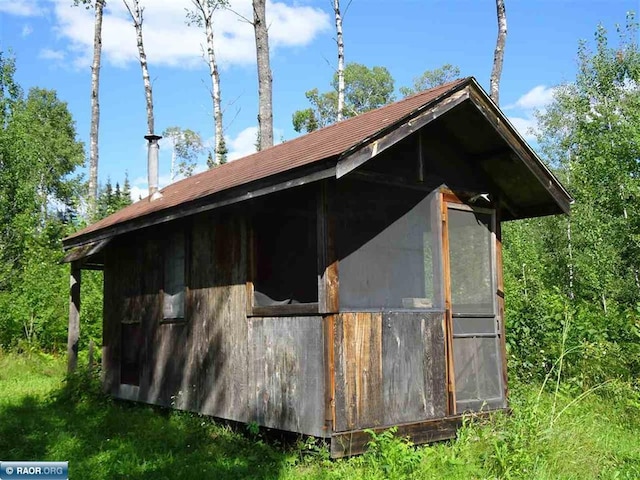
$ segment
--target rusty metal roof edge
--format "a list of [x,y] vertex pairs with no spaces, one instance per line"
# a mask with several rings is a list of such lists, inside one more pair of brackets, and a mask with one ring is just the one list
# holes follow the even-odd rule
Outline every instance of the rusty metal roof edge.
[[[63,239],[63,249],[67,251],[87,246],[129,232],[171,221],[176,211],[180,209],[185,209],[184,216],[195,214],[248,200],[264,195],[268,189],[282,185],[286,188],[313,182],[324,178],[335,177],[335,162],[337,157],[333,156],[321,161],[252,181],[230,189],[224,190],[191,200],[191,201],[134,218],[77,236],[70,236]],[[223,196],[235,191],[239,192],[227,199]],[[285,180],[281,177],[291,175],[290,179]],[[216,202],[215,197],[224,197]],[[260,182],[267,184],[259,186]]]
[[95,239],[92,241],[87,242],[80,245],[70,247],[65,249],[67,253],[60,262],[61,264],[86,259],[91,256],[101,252],[104,248],[111,240],[111,238],[106,238],[102,239]]
[[348,156],[365,147],[377,139],[396,129],[424,111],[439,103],[447,97],[469,85],[473,81],[477,87],[478,85],[474,77],[465,77],[464,79],[460,79],[459,83],[446,90],[435,98],[410,112],[392,124],[379,130],[375,133],[365,138],[348,149],[343,152],[338,158],[339,161]]
[[[71,235],[62,241],[65,250],[148,226],[169,221],[176,211],[184,210],[184,215],[188,215],[250,198],[252,188],[261,182],[275,186],[285,175],[293,175],[292,178],[300,178],[332,159],[338,161],[358,151],[436,105],[457,92],[469,87],[473,89],[504,123],[527,154],[541,169],[545,176],[569,203],[573,201],[572,197],[560,182],[512,125],[504,114],[481,87],[474,77],[467,77],[456,82],[451,82],[451,86],[435,97],[404,115],[394,122],[376,131],[335,156],[327,157],[297,168],[280,172],[253,180],[247,183],[199,197],[180,204],[132,218],[80,235]],[[225,200],[224,195],[241,189],[239,194],[233,196],[236,200]],[[563,211],[567,211],[563,205],[559,205]],[[216,202],[215,197],[224,197]],[[425,92],[421,92],[415,95],[420,95]]]

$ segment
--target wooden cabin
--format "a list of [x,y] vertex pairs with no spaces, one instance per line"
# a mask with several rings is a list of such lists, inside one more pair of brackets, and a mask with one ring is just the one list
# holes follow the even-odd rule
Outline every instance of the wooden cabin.
[[72,269],[71,354],[77,349],[80,270],[90,268],[104,271],[103,375],[105,389],[114,397],[197,412],[220,418],[329,439],[334,458],[362,451],[369,437],[363,430],[395,427],[418,443],[453,437],[464,413],[506,409],[507,393],[500,227],[503,221],[569,212],[571,197],[472,77],[426,91],[172,184],[161,191],[161,199],[139,201],[63,240]]

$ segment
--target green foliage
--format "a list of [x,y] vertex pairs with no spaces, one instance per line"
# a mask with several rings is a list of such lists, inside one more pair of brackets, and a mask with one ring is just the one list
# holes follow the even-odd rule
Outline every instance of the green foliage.
[[99,193],[97,204],[95,221],[99,220],[106,217],[131,204],[131,192],[129,180],[126,173],[122,190],[118,182],[117,182],[114,190],[109,177],[106,183]]
[[72,376],[64,376],[65,358],[38,353],[18,355],[0,351],[0,451],[4,459],[69,460],[71,478],[95,479],[126,478],[146,479],[169,478],[345,479],[350,480],[503,478],[508,479],[604,478],[635,479],[640,476],[640,451],[636,445],[640,432],[640,390],[627,382],[612,382],[577,401],[575,395],[562,389],[556,394],[540,390],[540,386],[512,385],[511,415],[495,415],[490,422],[467,421],[452,441],[417,447],[396,436],[393,430],[372,434],[369,451],[363,455],[335,461],[329,460],[327,448],[318,440],[306,438],[289,445],[258,436],[244,435],[244,429],[234,430],[197,414],[165,410],[128,402],[112,401],[101,392],[98,369],[88,372],[86,359],[80,359],[80,368]]
[[371,430],[364,430],[372,437],[368,444],[368,450],[364,456],[366,461],[384,478],[391,480],[402,480],[411,476],[415,471],[420,462],[421,458],[420,452],[414,448],[414,445],[408,440],[396,437],[397,427],[393,427],[380,433],[377,433]]
[[400,93],[405,97],[443,84],[460,78],[461,73],[459,67],[449,64],[445,64],[438,68],[433,70],[426,70],[421,76],[414,78],[412,87],[400,87]]
[[59,264],[62,255],[60,239],[73,230],[83,185],[74,173],[84,160],[83,144],[76,140],[75,124],[65,102],[59,100],[55,92],[33,87],[26,95],[14,80],[15,68],[14,61],[0,53],[0,319],[0,345],[17,346],[26,351],[40,346],[54,350],[66,342],[66,320],[68,309],[68,266]]
[[229,153],[227,145],[223,135],[222,135],[219,146],[218,150],[216,153],[220,155],[220,159],[219,164],[221,165],[227,163],[228,159],[228,153]]
[[[349,118],[364,112],[378,108],[393,101],[394,81],[389,71],[384,67],[376,66],[369,68],[364,65],[352,62],[347,64],[344,70],[345,92],[345,105],[343,113],[344,118]],[[292,121],[294,128],[297,132],[310,132],[326,126],[335,123],[337,118],[338,94],[338,79],[336,73],[332,79],[332,91],[321,93],[315,88],[306,92],[305,96],[310,103],[311,107],[294,112]]]
[[194,0],[192,9],[185,9],[186,13],[186,21],[187,25],[203,28],[209,19],[204,18],[204,12],[202,7],[205,7],[209,11],[211,15],[219,8],[225,8],[229,6],[229,0]]
[[200,134],[190,129],[183,129],[180,127],[175,126],[166,128],[161,135],[170,140],[172,149],[172,175],[183,175],[187,177],[192,175],[197,163],[198,156],[204,152],[204,146]]
[[88,10],[94,8],[95,8],[96,1],[101,2],[103,6],[107,4],[105,0],[73,0],[73,6],[83,6]]
[[512,372],[522,379],[542,379],[559,356],[563,329],[567,326],[566,355],[563,377],[568,383],[585,389],[612,378],[631,379],[640,374],[638,338],[640,291],[639,264],[640,260],[640,162],[640,52],[638,48],[638,31],[634,16],[630,14],[625,27],[618,28],[618,45],[611,47],[606,31],[600,26],[595,33],[595,50],[591,51],[587,43],[581,43],[578,51],[579,69],[575,82],[556,87],[553,104],[539,115],[539,144],[543,153],[575,198],[571,216],[536,219],[506,225],[504,229],[504,256],[508,343]]

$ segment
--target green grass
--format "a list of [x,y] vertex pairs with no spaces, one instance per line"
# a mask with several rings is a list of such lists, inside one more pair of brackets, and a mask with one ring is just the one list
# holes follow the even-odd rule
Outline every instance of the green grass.
[[511,393],[512,415],[499,415],[491,424],[481,425],[471,422],[460,430],[457,440],[417,448],[386,433],[377,436],[368,454],[346,460],[330,461],[326,448],[311,440],[284,443],[252,433],[242,427],[234,429],[190,413],[176,412],[111,400],[101,395],[97,382],[84,372],[64,383],[64,363],[62,359],[41,354],[17,355],[0,352],[0,460],[69,460],[71,479],[225,479],[229,478],[284,479],[426,479],[455,478],[589,479],[593,478],[640,479],[640,394],[628,384],[613,382],[574,403],[577,392],[544,393],[538,398],[538,387],[517,385]]

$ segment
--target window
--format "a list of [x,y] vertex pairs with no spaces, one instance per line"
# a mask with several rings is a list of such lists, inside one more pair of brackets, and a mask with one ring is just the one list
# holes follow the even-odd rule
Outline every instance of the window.
[[433,280],[440,277],[433,273],[440,266],[437,236],[432,231],[432,213],[434,194],[421,190],[358,181],[340,181],[336,203],[339,284],[341,309],[430,309],[440,305],[440,285]]
[[184,319],[185,289],[185,237],[184,232],[179,231],[170,233],[164,246],[164,268],[163,303],[163,320],[180,320]]
[[317,193],[314,187],[299,187],[261,199],[254,213],[253,226],[253,236],[255,260],[253,284],[254,290],[254,313],[302,312],[317,311],[318,293],[317,266]]

